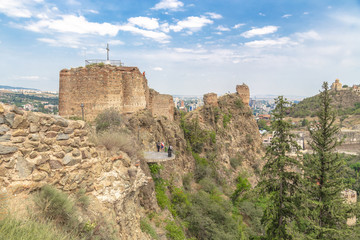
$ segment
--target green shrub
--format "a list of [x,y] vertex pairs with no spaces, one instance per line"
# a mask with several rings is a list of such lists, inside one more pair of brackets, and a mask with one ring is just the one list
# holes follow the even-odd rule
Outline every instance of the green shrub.
[[224,114],[223,117],[223,126],[225,129],[230,122],[232,116],[229,112],[228,114]]
[[130,157],[136,156],[139,152],[137,146],[130,136],[124,132],[107,130],[109,131],[104,131],[94,136],[93,141],[96,145],[103,146],[108,150],[115,151],[120,150],[127,153]]
[[231,199],[233,203],[235,203],[243,193],[247,191],[251,188],[251,184],[249,183],[248,179],[243,177],[240,174],[236,180],[236,188],[234,192],[231,196]]
[[75,209],[73,201],[71,201],[67,194],[64,193],[49,185],[46,185],[41,188],[41,190],[34,195],[34,202],[36,206],[41,212],[41,213],[45,219],[52,220],[59,224],[64,225],[69,227],[73,227],[78,224],[77,220],[75,216]]
[[242,155],[238,154],[237,153],[236,157],[230,158],[230,163],[231,167],[235,169],[239,166],[241,166],[242,163],[244,159]]
[[165,228],[167,232],[166,235],[169,239],[176,240],[185,240],[186,238],[184,233],[181,227],[177,226],[175,222],[173,221],[168,221],[168,222]]
[[191,173],[188,173],[184,175],[182,179],[183,186],[185,190],[191,190],[191,182],[193,177]]
[[159,177],[157,176],[161,173],[160,172],[163,168],[164,167],[158,164],[154,163],[155,164],[149,164],[149,166],[150,172],[153,177]]
[[185,121],[184,115],[182,115],[180,125],[184,132],[184,136],[187,141],[187,143],[191,145],[191,150],[196,153],[201,153],[203,149],[204,145],[204,143],[208,140],[209,136],[208,132],[204,130],[201,129],[199,123],[198,118],[194,119],[193,119],[189,122]]
[[120,126],[121,122],[121,115],[116,109],[112,108],[105,110],[98,115],[95,120],[96,126],[96,130],[99,132]]
[[237,99],[235,100],[235,104],[238,108],[242,109],[244,106],[243,101],[241,99]]
[[59,230],[53,225],[47,222],[41,223],[37,222],[33,220],[21,221],[9,216],[0,221],[0,239],[13,240],[17,240],[21,239],[28,240],[66,240],[77,239],[77,238]]
[[158,240],[159,238],[156,232],[152,226],[151,226],[147,220],[148,219],[141,219],[140,222],[140,227],[142,231],[143,232],[149,234],[152,238],[153,239]]
[[89,197],[86,195],[86,191],[85,189],[81,189],[76,193],[75,198],[76,196],[76,201],[78,205],[85,209],[87,209],[90,203]]
[[211,144],[215,144],[216,142],[216,132],[215,131],[211,131],[209,135],[210,136],[210,140]]
[[254,141],[252,135],[248,133],[247,133],[245,137],[246,141],[249,145],[253,144]]

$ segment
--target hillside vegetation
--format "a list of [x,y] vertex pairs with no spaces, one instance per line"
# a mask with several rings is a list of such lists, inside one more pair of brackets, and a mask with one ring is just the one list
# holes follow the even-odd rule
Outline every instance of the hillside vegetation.
[[[346,117],[348,115],[360,115],[360,94],[355,92],[351,90],[343,90],[341,91],[331,91],[330,94],[333,108],[337,111],[338,116],[342,116]],[[315,96],[307,98],[296,104],[290,109],[289,116],[292,117],[302,117],[300,118],[309,117],[314,117],[319,109],[319,95],[315,95]]]

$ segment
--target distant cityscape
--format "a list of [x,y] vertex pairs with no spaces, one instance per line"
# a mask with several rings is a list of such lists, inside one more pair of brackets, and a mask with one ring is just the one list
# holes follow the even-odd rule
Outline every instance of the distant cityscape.
[[[58,91],[42,91],[37,89],[33,89],[17,87],[1,86],[0,84],[0,101],[6,103],[15,105],[25,110],[57,114],[58,110]],[[263,119],[268,117],[263,115],[269,115],[275,107],[275,98],[278,96],[272,95],[267,95],[263,96],[255,96],[250,98],[249,106],[252,110],[255,117]],[[198,108],[204,105],[203,99],[203,95],[173,95],[174,104],[177,109],[187,112],[193,111]],[[287,99],[292,103],[297,103],[304,98],[302,97],[291,96]]]

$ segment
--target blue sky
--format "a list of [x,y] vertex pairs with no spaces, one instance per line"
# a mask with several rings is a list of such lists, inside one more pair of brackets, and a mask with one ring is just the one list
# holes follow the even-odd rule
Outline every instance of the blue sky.
[[162,93],[189,95],[199,95],[209,92],[221,94],[235,91],[235,85],[244,83],[248,84],[252,95],[262,95],[266,94],[283,95],[312,96],[318,92],[323,81],[333,82],[338,77],[342,83],[351,85],[360,83],[360,1],[350,0],[339,1],[313,0],[169,0],[106,0],[65,0],[61,1],[39,0],[0,0],[0,84],[36,88],[44,90],[58,90],[59,72],[64,68],[83,66],[85,59],[106,59],[106,43],[110,43],[110,59],[121,60],[128,66],[137,66],[141,71],[145,71],[150,87]]

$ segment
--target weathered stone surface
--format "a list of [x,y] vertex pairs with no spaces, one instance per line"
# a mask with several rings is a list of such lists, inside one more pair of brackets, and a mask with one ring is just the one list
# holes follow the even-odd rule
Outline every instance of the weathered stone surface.
[[0,124],[4,124],[5,122],[5,117],[1,115],[0,116]]
[[48,145],[44,144],[39,144],[39,145],[36,149],[36,151],[41,152],[45,152],[50,150],[50,147]]
[[61,140],[56,142],[58,145],[63,146],[70,146],[71,145],[73,141],[70,139],[66,140]]
[[67,134],[61,133],[59,133],[56,139],[56,140],[60,141],[65,140],[67,140],[71,137]]
[[6,166],[0,166],[0,177],[5,177],[8,170],[4,167]]
[[73,159],[72,154],[66,154],[62,160],[62,162],[65,166],[66,165],[72,161]]
[[41,141],[43,144],[52,145],[55,143],[55,139],[53,138],[45,138],[41,139]]
[[65,154],[64,152],[56,152],[52,154],[57,158],[64,158]]
[[13,157],[6,163],[5,164],[5,168],[13,169],[15,167],[16,161],[16,159],[17,158]]
[[63,129],[62,127],[57,125],[54,125],[50,127],[49,130],[52,131],[58,132]]
[[0,135],[3,135],[9,131],[11,129],[7,126],[5,125],[1,125],[3,126],[0,126]]
[[76,129],[75,131],[74,129],[74,136],[78,137],[81,136],[79,137],[84,136],[85,136],[89,133],[85,130],[80,130]]
[[2,104],[0,104],[0,114],[4,113],[5,110]]
[[27,116],[28,121],[31,123],[35,123],[37,124],[39,122],[40,118],[38,114],[33,112],[29,112]]
[[56,160],[50,160],[49,163],[51,169],[59,169],[63,167],[61,162]]
[[44,171],[48,173],[52,172],[51,171],[51,169],[49,163],[44,163],[46,164],[43,164],[37,167],[37,169]]
[[39,131],[39,126],[35,123],[31,122],[29,126],[29,131],[30,133],[34,133]]
[[39,134],[33,134],[29,135],[29,140],[34,141],[39,141],[40,139],[40,138]]
[[17,172],[18,170],[18,174],[20,178],[25,178],[29,176],[32,172],[34,168],[34,164],[30,162],[24,158],[22,157],[18,157],[16,167]]
[[14,122],[15,114],[13,113],[6,113],[5,116],[5,121],[11,128]]
[[32,159],[36,158],[39,154],[36,152],[34,151],[30,153],[29,157]]
[[91,156],[90,152],[86,149],[82,150],[81,151],[82,159],[90,159],[91,157]]
[[23,136],[27,136],[28,134],[25,130],[21,129],[18,129],[20,130],[15,130],[17,131],[13,132],[12,136],[14,137]]
[[65,153],[68,153],[72,151],[74,149],[72,147],[68,146],[63,146],[62,149]]
[[68,123],[65,119],[61,118],[57,118],[59,119],[56,119],[55,124],[56,125],[63,127],[68,127]]
[[56,137],[58,133],[53,131],[50,131],[46,132],[45,136],[48,138],[52,138]]
[[76,149],[75,148],[72,152],[72,156],[77,157],[79,157],[81,153],[80,150]]
[[70,121],[69,127],[75,129],[82,129],[83,128],[83,124],[81,124],[83,123],[85,122],[81,121],[82,122],[82,123],[79,122],[80,121],[72,121],[71,123]]
[[39,146],[39,142],[38,142],[27,141],[23,143],[24,147],[27,148],[35,148]]
[[11,136],[10,134],[8,134],[0,136],[0,142],[10,142]]
[[19,115],[23,115],[24,113],[24,111],[23,111],[17,107],[15,105],[14,107],[10,109],[10,111],[15,113]]
[[12,125],[12,128],[16,129],[17,128],[26,128],[30,125],[29,124],[25,118],[23,116],[17,115],[16,117],[15,115],[14,121]]
[[0,155],[3,155],[13,153],[17,151],[18,147],[14,146],[9,146],[0,144]]
[[11,142],[14,143],[21,143],[25,142],[26,138],[24,137],[14,137],[16,138],[11,138]]
[[40,181],[46,178],[47,177],[47,173],[45,172],[40,172],[39,171],[35,172],[32,176],[32,180],[35,181]]
[[68,127],[64,129],[64,133],[67,134],[72,134],[74,132],[74,128]]

